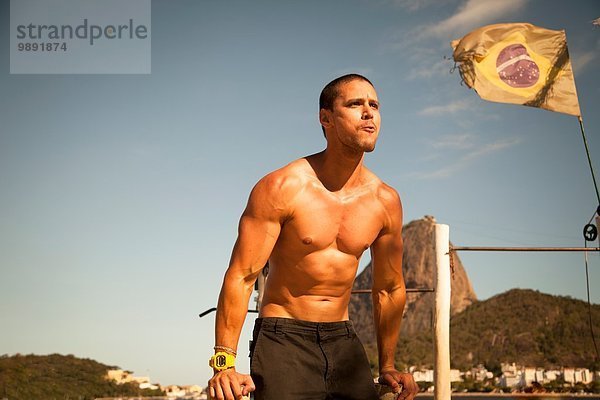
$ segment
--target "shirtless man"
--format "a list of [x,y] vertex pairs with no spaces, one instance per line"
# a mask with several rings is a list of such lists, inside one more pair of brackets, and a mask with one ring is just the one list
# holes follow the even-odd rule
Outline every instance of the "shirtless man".
[[[215,356],[210,360],[215,373],[209,382],[210,396],[217,399],[238,399],[254,390],[256,400],[275,400],[344,399],[368,400],[377,398],[367,358],[349,320],[348,307],[352,287],[362,253],[370,247],[373,266],[373,285],[372,290],[379,359],[380,382],[402,391],[399,398],[411,400],[418,390],[412,376],[395,370],[394,358],[405,301],[405,289],[402,271],[402,206],[397,192],[385,184],[363,165],[364,153],[374,150],[380,127],[379,101],[373,85],[364,77],[352,74],[341,77],[328,84],[321,93],[319,119],[328,144],[324,151],[295,161],[265,176],[253,188],[239,224],[239,233],[224,280],[218,303],[215,334]],[[256,321],[251,352],[251,375],[240,374],[233,366],[238,342],[254,283],[268,260],[270,268],[259,316]]]

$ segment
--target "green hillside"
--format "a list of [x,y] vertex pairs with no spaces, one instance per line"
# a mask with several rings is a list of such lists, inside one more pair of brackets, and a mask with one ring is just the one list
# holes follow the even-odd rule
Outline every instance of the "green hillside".
[[[531,290],[514,289],[479,303],[474,304],[453,318],[451,322],[451,350],[454,355],[452,359],[456,366],[467,366],[477,362],[497,366],[500,362],[513,361],[525,365],[552,367],[561,366],[584,367],[600,367],[596,362],[594,366],[595,353],[589,327],[588,303],[567,297],[554,296]],[[600,305],[592,305],[593,328],[596,335],[600,335]]]
[[[480,364],[486,365],[488,369],[497,371],[501,362],[514,362],[525,366],[554,367],[566,366],[575,367],[585,367],[600,371],[600,365],[595,359],[595,353],[588,323],[589,318],[587,302],[566,297],[550,295],[531,290],[514,289],[483,301],[479,301],[452,317],[450,330],[451,340],[451,363],[453,368],[465,369]],[[414,365],[428,367],[433,366],[433,345],[431,330],[427,328],[424,332],[408,337],[401,335],[397,353],[397,361],[400,367]],[[600,346],[600,305],[592,305],[592,318],[597,342]],[[373,365],[376,366],[376,348],[371,345],[366,348]]]
[[105,379],[107,370],[119,368],[112,366],[104,365],[93,360],[77,358],[71,355],[66,356],[55,354],[44,356],[18,354],[13,356],[0,355],[0,398],[7,398],[11,400],[62,400],[66,399],[83,400],[93,399],[99,397],[138,396],[154,396],[163,395],[163,391],[141,390],[135,385],[130,383],[120,385]]

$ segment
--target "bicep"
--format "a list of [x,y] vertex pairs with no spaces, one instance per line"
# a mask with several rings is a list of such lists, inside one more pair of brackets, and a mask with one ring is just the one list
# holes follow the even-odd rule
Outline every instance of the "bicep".
[[397,233],[387,233],[382,235],[372,244],[371,249],[373,276],[373,289],[391,290],[404,285],[402,270],[403,243],[401,235],[401,230]]
[[239,225],[238,236],[232,254],[230,265],[230,269],[235,269],[250,275],[256,274],[266,263],[279,235],[280,227],[280,223],[267,220],[251,215],[242,215]]
[[228,272],[241,275],[247,279],[255,278],[259,271],[264,267],[279,236],[281,229],[281,208],[276,206],[277,200],[264,184],[259,182],[250,195],[247,206],[240,219],[238,230],[238,236],[232,254]]
[[383,227],[379,235],[372,245],[371,251],[373,266],[373,286],[384,290],[395,289],[396,287],[404,285],[402,270],[403,242],[402,237],[402,207],[399,197],[394,190],[384,201],[385,216]]

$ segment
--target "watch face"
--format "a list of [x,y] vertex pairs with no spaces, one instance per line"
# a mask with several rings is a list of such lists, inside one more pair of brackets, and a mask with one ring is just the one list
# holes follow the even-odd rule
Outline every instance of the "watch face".
[[215,357],[215,366],[221,368],[226,366],[226,357],[223,355],[219,355]]

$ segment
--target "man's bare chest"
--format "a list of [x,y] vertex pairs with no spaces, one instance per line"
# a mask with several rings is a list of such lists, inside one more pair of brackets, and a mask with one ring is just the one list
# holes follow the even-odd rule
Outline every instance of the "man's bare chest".
[[281,236],[289,245],[302,247],[306,252],[316,251],[327,248],[334,248],[342,252],[359,257],[371,244],[377,237],[383,226],[383,211],[380,203],[375,197],[368,195],[357,196],[346,199],[323,195],[312,195],[301,199],[295,205],[291,217],[282,228]]

